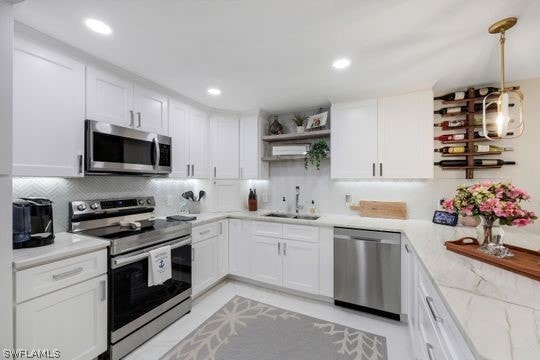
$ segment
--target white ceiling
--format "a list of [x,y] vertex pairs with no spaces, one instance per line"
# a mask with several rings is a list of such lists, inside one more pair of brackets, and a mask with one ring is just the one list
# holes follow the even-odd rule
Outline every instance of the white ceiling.
[[[540,76],[540,1],[533,0],[243,0],[28,0],[16,6],[16,20],[211,107],[235,110],[245,110],[259,107],[274,112],[317,106],[332,100],[344,100],[405,92],[435,85],[437,91],[497,81],[499,72],[498,44],[496,36],[488,34],[487,29],[492,22],[508,16],[518,16],[518,25],[507,33],[507,80],[516,80]],[[105,37],[89,32],[82,22],[87,16],[101,19],[113,28],[113,36]],[[331,69],[331,63],[338,57],[349,57],[353,63],[348,70],[337,72]],[[219,87],[223,93],[218,97],[212,97],[205,92],[209,86]]]

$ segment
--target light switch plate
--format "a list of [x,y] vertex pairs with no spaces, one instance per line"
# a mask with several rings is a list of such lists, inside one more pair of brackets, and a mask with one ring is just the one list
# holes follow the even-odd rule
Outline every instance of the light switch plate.
[[263,192],[263,203],[268,203],[268,194],[267,192]]

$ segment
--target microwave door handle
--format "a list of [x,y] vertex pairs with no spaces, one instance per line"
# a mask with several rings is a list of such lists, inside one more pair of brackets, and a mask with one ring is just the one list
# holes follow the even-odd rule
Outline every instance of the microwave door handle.
[[153,140],[154,146],[154,158],[155,160],[154,169],[157,170],[159,166],[160,160],[160,147],[159,142],[157,137],[156,136]]

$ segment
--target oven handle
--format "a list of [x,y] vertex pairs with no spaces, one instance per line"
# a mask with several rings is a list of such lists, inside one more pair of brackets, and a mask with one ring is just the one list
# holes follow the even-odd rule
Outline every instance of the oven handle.
[[[133,256],[117,259],[112,260],[112,267],[113,269],[135,262],[139,261],[143,259],[148,258],[149,254],[149,250],[144,252]],[[176,243],[172,243],[170,246],[171,250],[187,245],[191,244],[191,237],[187,239]],[[151,249],[162,247],[169,245],[169,244],[161,244]]]

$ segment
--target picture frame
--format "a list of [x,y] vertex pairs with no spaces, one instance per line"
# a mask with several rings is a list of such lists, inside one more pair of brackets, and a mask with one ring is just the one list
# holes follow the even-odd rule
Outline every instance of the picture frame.
[[326,111],[321,113],[313,115],[308,117],[306,128],[306,130],[316,130],[324,128],[326,126],[328,118],[328,111]]

